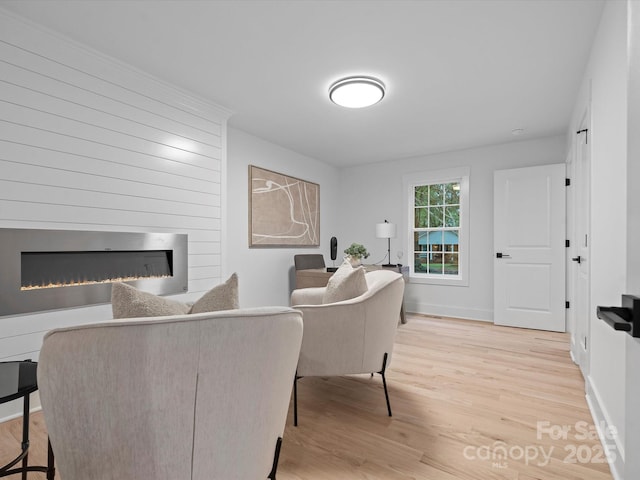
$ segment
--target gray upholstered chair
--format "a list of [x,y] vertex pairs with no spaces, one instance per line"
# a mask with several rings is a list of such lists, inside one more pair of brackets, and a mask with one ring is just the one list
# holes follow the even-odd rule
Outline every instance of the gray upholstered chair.
[[285,307],[267,307],[178,316],[119,320],[54,330],[45,336],[38,367],[38,381],[44,415],[61,477],[65,480],[134,480],[147,478],[173,480],[239,480],[275,478],[279,450],[285,424],[302,336],[302,318],[299,312]]
[[295,254],[294,257],[294,265],[296,270],[317,269],[325,269],[325,263],[324,258],[322,254]]
[[392,415],[386,382],[385,371],[390,363],[403,298],[404,282],[402,275],[388,270],[377,270],[366,273],[367,292],[355,298],[334,303],[322,304],[325,287],[318,287],[293,290],[291,297],[292,307],[303,312],[304,324],[304,333],[294,386],[294,424],[297,425],[297,379],[308,376],[337,376],[367,373],[381,373],[389,417]]

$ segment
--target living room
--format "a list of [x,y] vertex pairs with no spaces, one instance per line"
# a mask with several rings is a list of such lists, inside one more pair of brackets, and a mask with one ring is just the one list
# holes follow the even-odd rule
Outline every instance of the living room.
[[[352,152],[353,157],[370,154],[369,161],[351,161],[345,153],[342,166],[300,152],[303,147],[285,146],[235,126],[231,106],[172,86],[173,78],[154,79],[139,65],[127,66],[86,45],[65,39],[64,22],[93,22],[90,6],[64,2],[1,2],[2,25],[2,137],[0,227],[116,231],[189,231],[189,293],[179,297],[190,301],[234,272],[238,272],[241,306],[288,305],[293,281],[293,256],[297,253],[322,253],[329,262],[329,238],[338,237],[339,252],[355,241],[368,247],[373,262],[384,261],[388,243],[375,237],[375,224],[388,219],[406,230],[403,177],[411,173],[469,166],[471,180],[469,278],[467,287],[408,283],[404,303],[409,312],[492,322],[494,298],[493,175],[498,170],[568,162],[575,153],[575,134],[588,107],[591,121],[591,179],[616,188],[597,188],[592,182],[591,199],[590,329],[588,367],[582,367],[593,420],[618,429],[617,450],[623,452],[611,466],[614,478],[638,478],[639,460],[630,455],[640,443],[638,414],[633,407],[640,386],[635,367],[639,354],[637,341],[608,327],[594,315],[597,305],[620,305],[620,294],[638,292],[637,254],[630,246],[637,240],[635,206],[637,194],[620,179],[638,178],[632,159],[634,112],[630,109],[637,80],[628,66],[633,53],[627,41],[627,26],[638,13],[634,2],[560,2],[565,13],[576,5],[585,8],[583,58],[570,90],[573,97],[560,129],[503,137],[422,152],[412,148],[382,159],[369,151]],[[248,248],[248,168],[250,164],[320,184],[320,248]],[[36,358],[46,330],[111,317],[109,304],[3,317],[0,332],[0,360]],[[155,123],[158,139],[171,124],[179,123],[207,149],[201,154],[183,145],[174,145],[168,162],[154,146],[116,139],[119,129],[136,129],[130,110],[145,110]],[[85,141],[94,137],[92,114],[76,122],[83,107],[107,108],[106,102],[88,98],[90,90],[115,99],[110,111],[117,119],[93,146]],[[316,143],[348,145],[368,139],[367,122],[351,118],[349,131],[334,138],[321,137]],[[411,263],[404,233],[391,240],[391,262]],[[402,79],[388,79],[389,93],[383,101],[391,103]],[[16,404],[2,407],[0,418],[16,415]],[[49,103],[41,103],[37,90],[53,92]],[[146,22],[139,4],[127,12]],[[68,141],[74,144],[76,155],[64,154]],[[426,123],[417,130],[426,136],[433,126]],[[56,140],[53,129],[65,132],[66,140]],[[556,71],[542,70],[541,79],[556,76]],[[263,121],[278,129],[277,115]],[[313,87],[326,94],[323,77]],[[492,13],[501,2],[483,2]],[[63,98],[73,99],[73,105],[60,106]],[[177,150],[187,152],[187,160],[179,159]],[[461,134],[471,128],[462,122]],[[334,106],[325,97],[323,107]],[[117,9],[102,12],[118,15]]]

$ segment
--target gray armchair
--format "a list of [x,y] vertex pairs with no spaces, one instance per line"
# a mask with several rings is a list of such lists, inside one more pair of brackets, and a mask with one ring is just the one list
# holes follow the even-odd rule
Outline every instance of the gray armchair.
[[336,376],[367,373],[380,373],[382,378],[389,417],[392,415],[386,382],[385,371],[391,361],[396,330],[398,325],[404,290],[404,280],[400,274],[387,270],[377,270],[365,274],[368,289],[365,293],[355,298],[331,304],[322,304],[325,287],[319,287],[293,290],[291,298],[292,307],[303,312],[304,332],[294,387],[294,422],[297,426],[297,379],[308,376]]
[[281,439],[284,429],[302,336],[302,314],[289,308],[267,307],[165,317],[130,319],[91,324],[51,331],[45,337],[39,360],[38,381],[43,411],[59,471],[63,480],[130,480],[148,478],[167,480],[236,480],[275,478]]
[[295,270],[315,269],[325,269],[325,263],[324,258],[322,254],[295,254],[294,257]]

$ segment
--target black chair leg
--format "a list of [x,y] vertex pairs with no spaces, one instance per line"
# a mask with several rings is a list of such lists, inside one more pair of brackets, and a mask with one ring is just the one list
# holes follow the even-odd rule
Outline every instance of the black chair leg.
[[385,374],[388,355],[386,352],[383,357],[383,363],[382,370],[377,373],[381,374],[383,382],[384,390],[387,406],[388,412],[388,416],[391,418],[392,414],[386,380]]
[[276,480],[276,473],[278,465],[280,452],[282,443],[282,438],[278,437],[275,449],[274,458],[272,469],[268,477],[271,480]]
[[299,377],[298,378],[297,371],[294,378],[294,384],[293,388],[294,392],[294,426],[298,427],[298,419],[297,398],[297,381]]
[[54,453],[51,444],[50,439],[48,439],[48,455],[47,468],[46,479],[49,480],[54,480],[55,476],[55,464]]

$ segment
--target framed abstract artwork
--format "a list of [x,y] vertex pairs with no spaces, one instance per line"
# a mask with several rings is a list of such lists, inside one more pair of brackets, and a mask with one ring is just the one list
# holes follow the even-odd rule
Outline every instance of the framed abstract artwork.
[[254,166],[249,164],[249,247],[264,247],[319,246],[320,240],[320,189],[318,184]]

